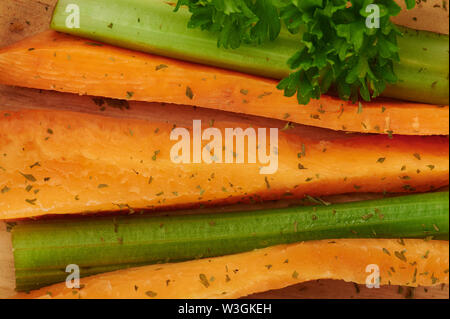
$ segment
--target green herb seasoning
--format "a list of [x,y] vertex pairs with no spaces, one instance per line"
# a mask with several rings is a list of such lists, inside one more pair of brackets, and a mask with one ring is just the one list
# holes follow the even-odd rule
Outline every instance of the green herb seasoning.
[[0,192],[3,194],[4,194],[10,191],[10,188],[8,186],[4,186],[1,190]]
[[155,298],[157,295],[157,293],[152,291],[146,291],[145,293],[148,297],[153,298]]
[[37,162],[35,163],[30,166],[30,170],[31,169],[35,167],[39,167],[38,166],[40,167],[41,166],[39,162]]
[[21,172],[19,172],[25,179],[31,182],[35,182],[37,181],[35,177],[33,175],[29,174],[24,174]]
[[26,202],[31,205],[36,205],[36,203],[37,199],[25,199]]
[[202,285],[207,288],[211,285],[210,284],[205,274],[199,274],[199,278]]
[[153,157],[152,155],[152,160],[155,161],[156,161],[157,157],[160,153],[160,150],[156,150],[154,153]]
[[397,258],[404,262],[407,262],[406,256],[404,255],[406,251],[404,250],[400,251],[402,252],[395,251],[394,253]]
[[192,90],[188,85],[186,88],[186,93],[185,93],[188,98],[192,100],[194,98],[194,94]]
[[164,64],[159,64],[161,65],[157,65],[155,68],[155,71],[157,71],[168,68],[168,66]]
[[265,176],[265,181],[267,189],[270,189],[271,188],[269,182],[268,178],[266,177]]

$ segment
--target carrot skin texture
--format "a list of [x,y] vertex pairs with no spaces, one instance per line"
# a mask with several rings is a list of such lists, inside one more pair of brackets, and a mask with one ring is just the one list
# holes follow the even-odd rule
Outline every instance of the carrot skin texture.
[[[174,125],[165,119],[144,120],[107,117],[66,111],[44,110],[32,110],[12,111],[5,110],[0,113],[0,154],[8,154],[0,159],[0,189],[6,189],[0,195],[0,219],[11,219],[52,214],[65,214],[170,207],[182,205],[223,204],[292,198],[302,198],[307,194],[313,196],[359,192],[399,192],[406,193],[427,191],[448,185],[448,139],[444,137],[395,136],[391,139],[384,135],[359,135],[339,134],[339,137],[325,138],[305,137],[284,131],[279,131],[278,148],[278,169],[275,174],[267,175],[260,174],[261,163],[227,164],[221,163],[181,164],[173,163],[170,157],[171,148],[177,142],[169,140]],[[251,124],[234,119],[226,122],[215,121],[214,126],[224,134],[225,128],[249,128]]]
[[342,239],[305,242],[296,244],[275,246],[245,253],[173,264],[154,265],[102,274],[81,279],[82,289],[67,289],[64,283],[17,295],[13,298],[65,298],[69,299],[90,298],[138,298],[142,299],[163,298],[187,299],[194,298],[238,298],[259,292],[282,288],[301,282],[320,279],[339,279],[365,285],[371,270],[367,270],[368,265],[378,265],[381,285],[432,286],[448,282],[449,250],[448,241],[428,241],[413,239],[398,240],[380,239]]
[[[409,135],[449,135],[449,107],[392,100],[377,99],[359,106],[330,96],[324,96],[319,100],[312,100],[307,106],[299,106],[295,100],[284,97],[282,92],[276,89],[276,81],[226,70],[184,62],[164,57],[140,53],[54,32],[48,31],[0,50],[0,83],[42,89],[123,99],[190,105],[283,120],[291,122],[337,130],[368,133],[400,134]],[[188,87],[192,94],[186,94]]]

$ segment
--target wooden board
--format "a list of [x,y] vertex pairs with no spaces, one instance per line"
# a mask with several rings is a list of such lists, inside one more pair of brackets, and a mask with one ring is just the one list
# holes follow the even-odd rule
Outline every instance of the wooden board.
[[12,246],[11,242],[10,233],[6,231],[6,225],[4,222],[0,222],[0,298],[8,297],[14,294],[15,281],[14,272],[14,264],[12,252]]
[[[320,280],[318,281],[304,283],[279,290],[266,292],[253,295],[248,298],[283,298],[287,299],[296,298],[381,298],[389,299],[396,298],[430,298],[449,299],[449,289],[447,285],[430,288],[419,288],[415,289],[392,286],[387,286],[376,289],[369,289],[362,285],[333,280]],[[0,0],[0,48],[47,29],[53,8],[57,0]],[[418,8],[396,18],[396,23],[420,29],[448,34],[448,0],[443,1],[447,4],[443,6],[442,0],[431,0],[419,3]],[[6,231],[6,224],[0,221],[0,298],[5,298],[14,295],[14,269],[10,233]],[[0,90],[0,104],[12,106],[22,102],[32,103],[34,91],[26,89],[7,87],[2,86]],[[53,100],[61,102],[60,105],[70,105],[83,98],[66,94],[51,92],[45,92],[43,104],[49,104]],[[280,207],[292,204],[288,202],[269,203],[264,207],[275,206]],[[235,206],[228,208],[220,208],[221,211],[226,210],[247,209],[248,207]],[[332,198],[331,201],[344,201],[350,199],[344,195],[340,197]],[[360,199],[372,197],[372,195],[363,195]],[[19,97],[15,102],[11,97],[15,95]]]

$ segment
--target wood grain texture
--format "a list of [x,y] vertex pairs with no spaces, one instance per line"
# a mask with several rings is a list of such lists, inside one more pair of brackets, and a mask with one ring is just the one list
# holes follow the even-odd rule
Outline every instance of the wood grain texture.
[[[410,28],[429,31],[444,34],[449,34],[449,4],[448,0],[416,0],[416,7],[411,10],[404,10],[396,17],[392,19],[394,23],[405,26]],[[406,7],[404,0],[395,0],[403,9]]]
[[0,224],[0,298],[8,297],[14,294],[15,281],[14,270],[14,264],[12,252],[12,246],[10,233],[6,231],[6,223],[2,221]]
[[2,0],[0,3],[0,47],[16,42],[26,37],[33,35],[49,28],[49,24],[54,7],[58,0]]
[[[321,280],[319,281],[309,282],[274,291],[267,292],[249,296],[251,298],[283,298],[287,299],[296,298],[408,298],[426,298],[449,299],[449,286],[429,288],[421,287],[413,290],[408,288],[390,287],[382,287],[378,289],[370,289],[341,281]],[[52,11],[57,0],[0,0],[0,47],[16,42],[24,38],[38,33],[48,29]],[[419,29],[448,34],[449,30],[448,15],[448,0],[430,0],[423,2],[419,1],[418,8],[408,12],[403,12],[393,20],[399,24]],[[4,298],[14,294],[14,272],[10,234],[6,230],[5,222],[0,222],[0,298]],[[51,93],[54,99],[70,104],[77,97],[63,94]],[[25,96],[30,95],[24,89],[3,87],[3,89],[19,96]],[[401,4],[404,0],[395,0]],[[281,203],[278,205],[288,205],[288,203]]]

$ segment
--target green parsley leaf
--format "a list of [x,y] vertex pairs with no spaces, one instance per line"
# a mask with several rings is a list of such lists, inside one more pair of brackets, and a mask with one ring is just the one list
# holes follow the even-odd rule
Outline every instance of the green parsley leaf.
[[[275,40],[279,35],[283,24],[292,33],[301,33],[301,39],[298,50],[287,62],[293,72],[278,84],[278,88],[288,97],[296,96],[299,104],[308,104],[311,99],[317,99],[332,88],[337,91],[341,99],[356,101],[361,99],[368,101],[380,95],[388,84],[396,83],[397,79],[393,68],[394,62],[399,61],[397,38],[401,33],[391,21],[390,17],[398,15],[401,9],[394,0],[222,0],[178,0],[175,11],[179,10],[181,6],[187,6],[192,15],[187,27],[210,31],[218,35],[217,47],[234,49],[240,47],[242,43],[256,45]],[[371,19],[371,10],[366,11],[368,5],[377,5],[380,10],[379,27],[368,28],[366,21]],[[415,0],[405,0],[408,9],[415,7]]]

